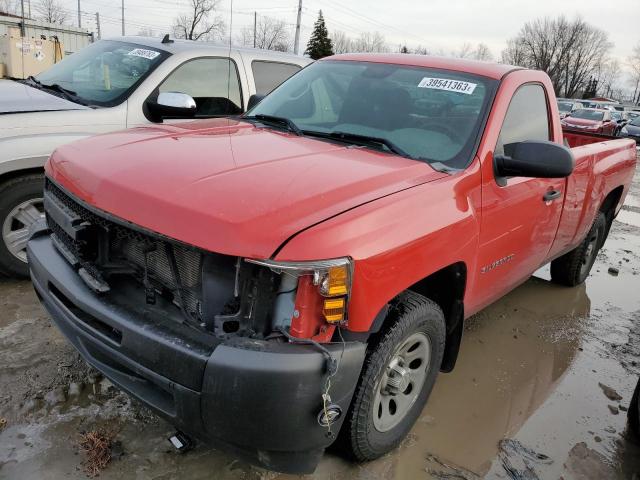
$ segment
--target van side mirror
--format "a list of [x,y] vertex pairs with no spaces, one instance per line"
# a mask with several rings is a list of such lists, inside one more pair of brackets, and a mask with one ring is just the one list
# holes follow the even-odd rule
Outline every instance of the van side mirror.
[[250,96],[247,105],[247,110],[249,110],[256,106],[259,103],[264,99],[266,95],[255,94]]
[[572,173],[575,162],[571,150],[564,146],[548,141],[524,141],[505,145],[505,151],[509,155],[494,155],[494,169],[497,178],[514,177],[549,178],[563,178],[568,176]]
[[153,116],[159,119],[168,118],[194,118],[196,111],[196,101],[190,96],[180,92],[160,92],[156,100],[147,100],[146,105]]

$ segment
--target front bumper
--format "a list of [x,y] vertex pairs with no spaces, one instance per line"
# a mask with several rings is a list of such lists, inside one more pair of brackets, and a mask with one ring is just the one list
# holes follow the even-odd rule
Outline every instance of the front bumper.
[[[269,469],[291,473],[308,473],[314,470],[325,448],[334,441],[344,419],[344,414],[332,427],[332,437],[316,420],[322,406],[322,391],[326,375],[325,360],[322,354],[312,346],[238,338],[224,341],[212,338],[192,328],[144,311],[132,312],[90,290],[55,248],[46,232],[38,232],[27,243],[31,275],[36,292],[57,326],[87,361],[120,388],[147,405],[182,431],[242,457],[250,462]],[[331,355],[339,361],[339,369],[331,381],[331,399],[347,412],[364,359],[365,345],[359,341],[342,344],[325,344]]]

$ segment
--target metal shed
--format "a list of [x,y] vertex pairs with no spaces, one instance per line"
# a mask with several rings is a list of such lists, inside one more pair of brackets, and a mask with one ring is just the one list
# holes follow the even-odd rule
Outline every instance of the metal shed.
[[[25,37],[39,39],[42,35],[48,39],[56,35],[59,41],[63,44],[65,55],[70,54],[86,46],[93,41],[93,34],[84,29],[70,26],[55,24],[29,19],[25,19]],[[0,36],[9,34],[9,30],[15,28],[20,29],[22,18],[10,15],[0,15]]]

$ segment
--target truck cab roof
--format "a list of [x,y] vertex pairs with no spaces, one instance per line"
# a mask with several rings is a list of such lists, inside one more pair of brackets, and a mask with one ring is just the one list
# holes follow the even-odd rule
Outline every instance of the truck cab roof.
[[443,57],[413,54],[391,54],[369,53],[352,53],[330,56],[322,60],[330,60],[366,62],[383,63],[421,67],[427,67],[466,73],[483,76],[489,78],[498,80],[511,71],[522,69],[523,68],[510,65],[465,59]]

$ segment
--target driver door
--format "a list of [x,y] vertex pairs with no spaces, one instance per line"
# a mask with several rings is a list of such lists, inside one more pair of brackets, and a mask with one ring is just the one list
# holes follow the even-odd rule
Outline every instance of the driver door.
[[[557,231],[562,210],[566,179],[527,178],[517,177],[502,179],[496,178],[491,162],[483,167],[482,206],[482,215],[476,277],[479,304],[482,308],[503,295],[529,277],[547,258]],[[521,85],[514,93],[505,116],[493,154],[510,154],[510,144],[528,140],[552,140],[548,103],[543,86],[537,83]]]

